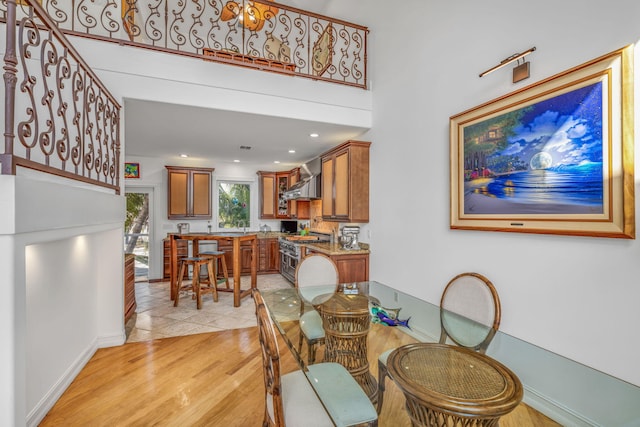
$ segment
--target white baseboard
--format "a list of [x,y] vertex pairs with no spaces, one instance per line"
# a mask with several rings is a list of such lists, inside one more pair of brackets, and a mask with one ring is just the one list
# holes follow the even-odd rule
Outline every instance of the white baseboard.
[[601,427],[601,425],[593,421],[588,419],[563,405],[549,398],[524,385],[524,396],[523,400],[526,404],[550,418],[563,426],[572,427]]
[[98,348],[98,341],[97,339],[83,351],[69,367],[61,377],[28,414],[26,420],[27,427],[37,427],[38,425],[61,396],[84,367],[95,353]]
[[80,372],[86,365],[99,348],[103,348],[117,346],[124,344],[126,340],[126,335],[124,329],[120,332],[109,335],[97,337],[91,345],[81,353],[56,383],[27,416],[25,424],[29,427],[36,427],[46,415]]
[[107,335],[101,336],[97,338],[97,348],[104,348],[118,346],[123,345],[126,341],[126,334],[123,328],[122,332],[111,334],[113,335]]

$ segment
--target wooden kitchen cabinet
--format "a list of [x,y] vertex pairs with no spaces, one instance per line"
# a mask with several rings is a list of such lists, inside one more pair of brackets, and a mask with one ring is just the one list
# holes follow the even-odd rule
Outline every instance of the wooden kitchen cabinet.
[[[170,276],[171,264],[170,241],[169,239],[163,239],[163,281],[170,281]],[[184,240],[176,240],[177,248],[177,253],[178,259],[188,256],[189,248],[188,241]]]
[[211,196],[211,179],[214,168],[189,168],[183,167],[165,166],[168,172],[168,219],[212,219]]
[[[295,219],[301,220],[305,220],[310,219],[310,200],[290,200],[289,203],[289,208],[290,218]],[[298,182],[300,177],[300,168],[296,168],[290,171],[289,178],[289,185],[292,186]]]
[[135,296],[135,255],[131,253],[126,253],[124,260],[124,322],[127,322],[135,312],[137,306]]
[[[249,241],[243,241],[240,245],[241,274],[251,275],[252,246],[252,243]],[[226,262],[229,277],[233,276],[233,242],[230,240],[220,241],[218,243],[218,251],[225,251],[225,264]]]
[[266,239],[258,239],[259,258],[258,269],[258,274],[263,274],[278,273],[280,264],[279,244],[277,238],[270,238]]
[[350,222],[365,223],[369,222],[369,154],[370,142],[358,141],[349,141],[322,155],[322,216],[324,221]]
[[295,215],[291,215],[293,219],[303,220],[307,220],[311,218],[310,200],[299,200],[295,201],[296,205],[296,211]]
[[275,196],[278,209],[277,210],[276,218],[286,219],[290,218],[289,209],[289,202],[286,200],[284,200],[284,194],[288,189],[290,187],[289,182],[289,172],[276,172],[276,178],[277,192]]
[[[298,219],[298,205],[299,207],[298,201],[292,199],[289,203],[289,211],[291,219]],[[299,167],[291,171],[289,175],[289,183],[291,187],[299,181]]]
[[330,257],[335,263],[337,267],[339,275],[339,283],[348,283],[365,281],[369,281],[369,254],[348,254],[346,255],[331,255]]
[[[279,244],[277,238],[269,238],[265,239],[258,239],[258,252],[259,256],[258,263],[258,274],[270,274],[279,272]],[[241,256],[242,274],[251,274],[251,241],[241,242]],[[233,245],[231,241],[218,241],[218,251],[225,251],[225,261],[227,266],[229,278],[233,273]]]
[[[278,172],[258,171],[260,192],[259,198],[260,204],[259,219],[310,219],[310,210],[307,204],[291,201],[284,200],[283,196],[285,191],[289,189],[294,182],[297,182],[297,175],[291,172]],[[303,213],[303,217],[299,217],[299,213]]]
[[349,283],[365,281],[369,280],[369,252],[350,253],[349,251],[341,251],[327,252],[316,250],[312,247],[302,247],[302,258],[307,254],[314,253],[322,253],[329,257],[336,265],[338,271],[339,283]]
[[276,219],[277,207],[275,195],[276,193],[276,173],[272,172],[258,171],[259,179],[259,192],[260,204],[259,219]]

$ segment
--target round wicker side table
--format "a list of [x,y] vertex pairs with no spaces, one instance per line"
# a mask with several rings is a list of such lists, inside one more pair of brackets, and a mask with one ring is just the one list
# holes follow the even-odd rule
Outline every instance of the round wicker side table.
[[464,425],[483,426],[498,426],[500,417],[512,411],[522,401],[523,391],[521,383],[515,374],[506,367],[490,357],[461,347],[434,343],[416,343],[399,347],[389,355],[387,366],[391,377],[406,397],[406,408],[414,426],[460,426]]

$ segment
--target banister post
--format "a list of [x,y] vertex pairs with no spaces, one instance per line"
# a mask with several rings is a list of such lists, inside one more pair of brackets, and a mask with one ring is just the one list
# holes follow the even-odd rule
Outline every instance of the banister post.
[[15,112],[15,93],[17,81],[17,66],[18,62],[16,54],[16,0],[7,0],[6,44],[6,48],[4,58],[3,75],[5,87],[5,112],[4,151],[0,156],[1,167],[0,168],[0,174],[15,175],[15,168],[13,158],[13,146],[15,138],[14,130]]

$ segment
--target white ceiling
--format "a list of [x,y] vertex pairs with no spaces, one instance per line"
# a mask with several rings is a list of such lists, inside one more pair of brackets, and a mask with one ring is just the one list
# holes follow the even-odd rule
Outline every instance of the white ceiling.
[[[128,99],[124,102],[125,144],[125,156],[161,157],[168,165],[179,158],[180,154],[186,154],[192,159],[203,160],[213,164],[230,163],[239,159],[240,165],[256,170],[288,170],[316,157],[320,154],[350,139],[358,139],[367,129],[354,127],[221,110],[148,101]],[[319,133],[318,139],[308,136],[313,132]],[[251,150],[243,150],[240,146],[249,146]],[[288,153],[293,149],[295,153]]]

